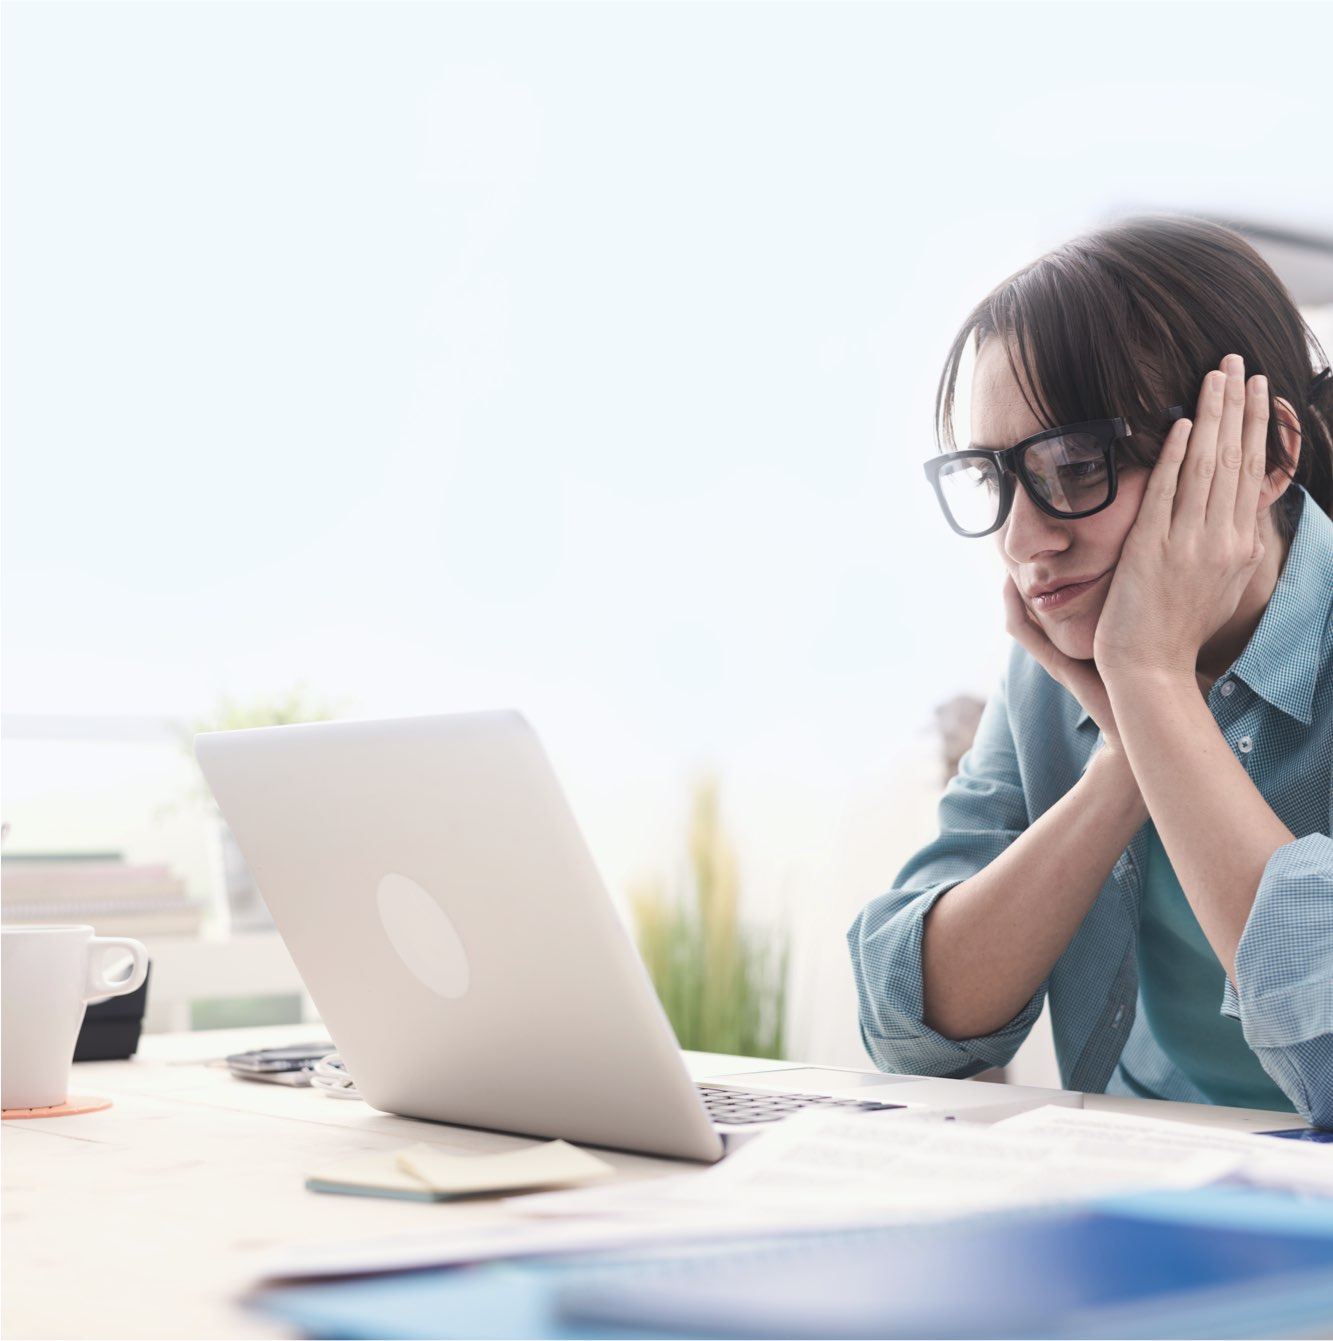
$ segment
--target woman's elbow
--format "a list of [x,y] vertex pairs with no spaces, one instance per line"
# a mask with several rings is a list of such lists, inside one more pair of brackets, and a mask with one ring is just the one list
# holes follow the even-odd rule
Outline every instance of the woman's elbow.
[[1307,1092],[1306,1102],[1297,1102],[1297,1108],[1303,1118],[1317,1128],[1333,1129],[1333,1081],[1322,1081],[1318,1087]]

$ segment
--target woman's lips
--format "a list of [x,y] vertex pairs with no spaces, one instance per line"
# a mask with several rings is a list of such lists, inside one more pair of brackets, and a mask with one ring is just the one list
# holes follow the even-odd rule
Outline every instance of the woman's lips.
[[1067,605],[1089,591],[1109,575],[1110,570],[1086,580],[1073,583],[1028,598],[1030,606],[1038,612],[1046,612]]

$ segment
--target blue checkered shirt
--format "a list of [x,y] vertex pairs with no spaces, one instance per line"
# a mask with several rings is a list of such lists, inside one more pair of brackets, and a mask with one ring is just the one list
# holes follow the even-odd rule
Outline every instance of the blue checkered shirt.
[[[1165,1056],[1138,1010],[1138,930],[1148,826],[1135,835],[1045,982],[1015,1018],[991,1035],[952,1041],[923,1023],[922,921],[938,897],[986,866],[1077,783],[1101,740],[1098,728],[1076,700],[1015,644],[1000,690],[986,705],[975,741],[939,804],[939,836],[907,862],[891,890],[864,907],[848,934],[858,994],[862,1038],[877,1066],[888,1072],[964,1077],[1009,1062],[1048,1000],[1062,1084],[1078,1091],[1132,1092],[1126,1072],[1146,1091],[1167,1098],[1207,1103],[1206,1096]],[[1246,1042],[1299,1112],[1318,1125],[1333,1126],[1333,705],[1333,522],[1307,497],[1302,497],[1297,531],[1272,598],[1248,646],[1209,694],[1209,706],[1222,734],[1271,808],[1295,836],[1266,865],[1219,1008],[1240,1021]]]

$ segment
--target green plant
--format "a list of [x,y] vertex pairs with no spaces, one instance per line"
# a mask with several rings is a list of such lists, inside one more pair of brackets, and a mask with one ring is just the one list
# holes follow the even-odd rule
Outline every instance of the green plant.
[[[182,725],[178,736],[181,749],[190,758],[194,757],[194,736],[200,733],[329,720],[337,716],[337,709],[324,699],[315,697],[304,683],[299,683],[286,690],[239,700],[224,695],[211,711]],[[190,804],[201,803],[214,813],[216,808],[209,790],[200,775],[187,799]]]
[[297,684],[288,690],[241,701],[224,696],[212,712],[191,722],[190,736],[196,733],[329,720],[335,716],[335,711],[330,704],[314,697],[304,684]]
[[[193,755],[193,736],[198,733],[222,731],[329,720],[336,715],[333,706],[313,696],[306,685],[299,683],[288,689],[243,700],[223,697],[211,713],[191,722],[181,741],[188,754]],[[220,823],[222,894],[227,924],[233,932],[271,929],[272,921],[253,875],[227,825]],[[194,1028],[225,1027],[237,1009],[254,1024],[256,1011],[262,1013],[273,1005],[259,998],[238,1000],[219,1011],[202,1008]],[[216,804],[200,775],[197,795],[213,815],[218,815]]]
[[741,924],[738,870],[733,849],[723,830],[716,781],[706,777],[695,786],[688,836],[689,862],[681,888],[672,896],[659,881],[631,890],[630,899],[638,946],[682,1049],[772,1058],[783,1057],[789,948],[785,935],[765,936]]

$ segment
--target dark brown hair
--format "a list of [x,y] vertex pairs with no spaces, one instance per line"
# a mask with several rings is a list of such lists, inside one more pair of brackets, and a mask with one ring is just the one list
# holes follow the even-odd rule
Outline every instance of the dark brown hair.
[[[935,402],[940,446],[953,448],[953,409],[960,364],[968,346],[996,333],[1005,339],[1011,364],[1035,414],[1048,426],[1121,416],[1135,429],[1124,449],[1129,459],[1151,465],[1167,428],[1162,411],[1179,404],[1192,416],[1203,378],[1228,352],[1242,355],[1247,375],[1266,374],[1271,397],[1289,401],[1301,423],[1301,453],[1293,473],[1282,443],[1273,406],[1267,449],[1268,470],[1286,468],[1326,513],[1333,514],[1333,377],[1314,380],[1327,363],[1322,349],[1277,275],[1243,238],[1222,226],[1190,217],[1153,216],[1128,219],[1078,238],[1044,255],[1000,284],[967,318],[950,348]],[[1273,509],[1281,531],[1291,534],[1284,508]]]

